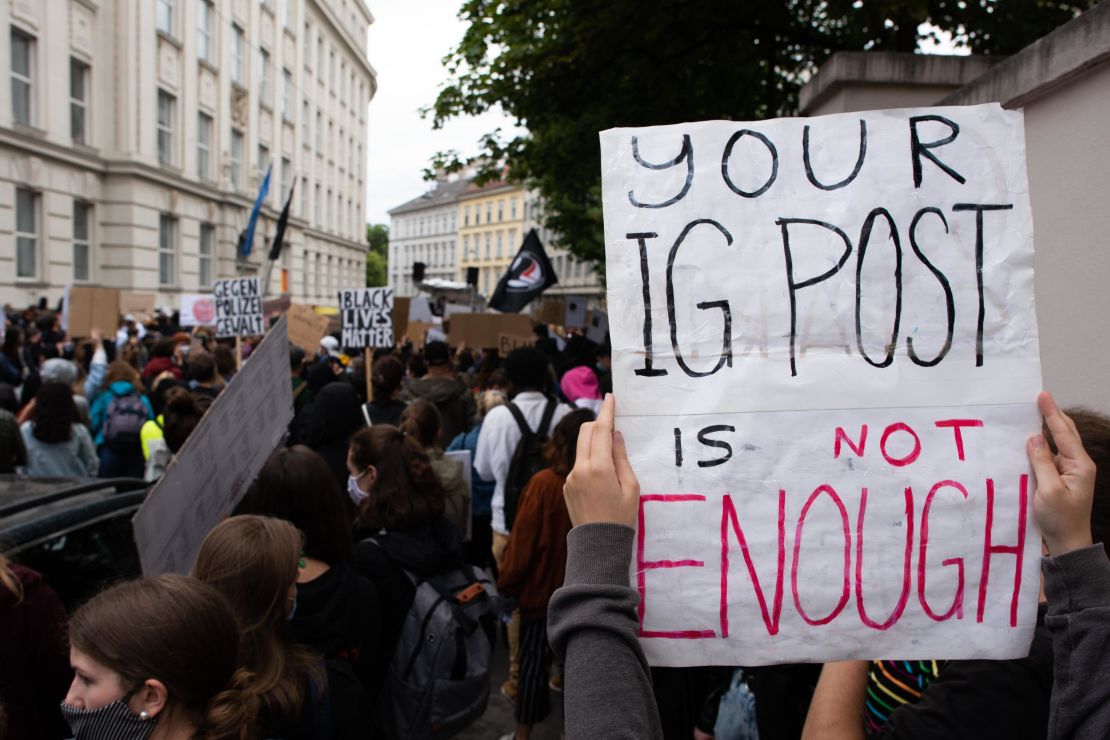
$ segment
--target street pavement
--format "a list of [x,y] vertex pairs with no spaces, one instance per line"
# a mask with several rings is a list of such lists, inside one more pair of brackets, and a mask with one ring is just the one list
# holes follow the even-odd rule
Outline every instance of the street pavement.
[[[497,740],[516,726],[513,717],[513,704],[500,694],[500,688],[508,675],[508,664],[507,649],[503,636],[499,635],[495,649],[491,674],[491,694],[488,707],[484,715],[474,724],[457,737],[461,740]],[[560,740],[563,729],[563,694],[558,692],[551,692],[551,700],[552,712],[546,720],[533,728],[530,740]]]

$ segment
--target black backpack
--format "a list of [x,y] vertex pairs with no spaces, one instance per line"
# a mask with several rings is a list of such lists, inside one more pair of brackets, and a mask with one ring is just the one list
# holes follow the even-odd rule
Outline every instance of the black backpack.
[[540,424],[536,431],[532,431],[519,408],[513,402],[507,405],[521,431],[521,437],[512,456],[505,486],[504,499],[504,519],[506,529],[511,531],[522,493],[533,475],[545,466],[543,446],[548,437],[550,426],[557,403],[554,399],[549,398]]

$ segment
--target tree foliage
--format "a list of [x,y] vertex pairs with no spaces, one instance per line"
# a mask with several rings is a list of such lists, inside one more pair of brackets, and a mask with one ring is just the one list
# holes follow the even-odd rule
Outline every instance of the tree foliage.
[[507,137],[499,129],[482,137],[479,154],[464,161],[456,152],[439,153],[431,166],[455,169],[477,163],[480,182],[495,177],[505,162],[512,178],[538,188],[546,203],[547,224],[560,238],[560,244],[584,259],[599,260],[603,255],[598,132],[613,127],[655,125],[707,119],[754,120],[794,113],[799,86],[833,53],[840,50],[915,51],[923,36],[918,27],[924,22],[953,35],[957,43],[976,53],[1013,53],[1076,15],[1096,0],[745,0],[604,0],[465,0],[459,15],[469,26],[459,44],[444,60],[449,77],[429,111],[436,128],[453,118],[500,108],[528,133]]
[[388,251],[389,229],[387,225],[379,224],[367,224],[367,240],[369,247],[366,259],[366,287],[376,287],[388,285]]

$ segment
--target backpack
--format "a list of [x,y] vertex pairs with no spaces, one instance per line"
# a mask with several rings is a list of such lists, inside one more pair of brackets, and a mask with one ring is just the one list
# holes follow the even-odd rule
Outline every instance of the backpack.
[[549,398],[540,424],[535,432],[530,429],[520,409],[512,402],[507,405],[515,420],[521,433],[521,437],[513,453],[505,485],[504,500],[504,518],[506,529],[511,531],[521,496],[532,476],[545,467],[543,447],[548,437],[550,426],[556,406],[556,401]]
[[141,453],[141,429],[148,419],[147,408],[138,393],[129,393],[122,396],[117,396],[112,399],[108,407],[103,428],[104,444],[113,451],[126,454],[137,451]]
[[[496,588],[483,570],[460,561],[444,573],[422,577],[399,565],[415,587],[414,601],[405,617],[389,670],[387,690],[398,740],[418,740],[453,737],[484,714],[489,700],[491,663],[498,609]],[[381,547],[372,537],[371,542]]]

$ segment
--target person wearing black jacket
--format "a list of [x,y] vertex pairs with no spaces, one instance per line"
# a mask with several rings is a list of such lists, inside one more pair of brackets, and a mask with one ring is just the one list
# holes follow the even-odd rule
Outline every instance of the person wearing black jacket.
[[356,395],[351,385],[345,382],[333,382],[322,387],[315,395],[312,404],[305,409],[306,418],[301,441],[323,458],[332,474],[333,478],[341,489],[346,486],[348,475],[346,463],[348,442],[352,434],[365,426]]

